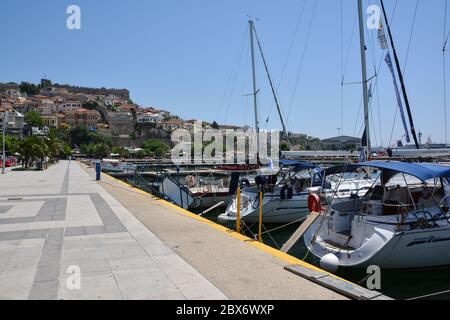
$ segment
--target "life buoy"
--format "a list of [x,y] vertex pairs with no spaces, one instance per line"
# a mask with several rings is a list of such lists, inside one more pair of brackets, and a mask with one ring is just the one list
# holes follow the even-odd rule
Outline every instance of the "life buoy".
[[195,177],[191,175],[190,175],[185,178],[186,185],[190,188],[191,188],[195,187],[197,183]]
[[308,207],[310,212],[321,213],[322,211],[320,197],[316,194],[310,194],[308,197]]

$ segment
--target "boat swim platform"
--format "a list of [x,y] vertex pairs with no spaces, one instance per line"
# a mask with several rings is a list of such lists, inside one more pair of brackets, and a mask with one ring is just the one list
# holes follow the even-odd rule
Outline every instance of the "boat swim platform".
[[[130,186],[105,174],[99,182],[95,181],[93,169],[75,161],[61,161],[44,171],[9,171],[0,177],[0,299],[64,300],[83,299],[153,299],[225,300],[230,299],[316,299],[341,300],[352,296],[323,286],[285,270],[287,266],[296,265],[319,273],[323,271],[279,251],[254,241]],[[346,281],[325,273],[333,281]]]

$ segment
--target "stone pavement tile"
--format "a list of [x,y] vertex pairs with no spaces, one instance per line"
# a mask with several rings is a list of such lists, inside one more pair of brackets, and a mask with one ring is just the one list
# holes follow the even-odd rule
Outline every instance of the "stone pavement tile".
[[28,299],[31,300],[56,300],[58,296],[57,297],[57,292],[59,283],[59,279],[54,279],[45,281],[37,282],[33,282]]
[[116,279],[119,289],[124,299],[136,300],[137,299],[167,299],[167,297],[172,295],[173,297],[181,299],[182,295],[176,287],[164,274],[159,268],[153,267],[154,268],[133,269],[114,271],[114,275]]
[[157,238],[141,237],[137,239],[138,242],[141,246],[146,252],[150,257],[161,255],[168,255],[173,254],[173,251],[165,244],[160,240]]
[[63,245],[63,249],[65,252],[68,251],[81,251],[96,250],[100,250],[101,248],[101,242],[98,235],[88,235],[84,236],[78,236],[68,237],[64,238]]
[[99,226],[89,226],[85,227],[85,231],[86,235],[92,235],[103,234],[107,232],[105,226],[101,225]]
[[56,299],[57,295],[57,285],[60,272],[60,263],[63,240],[63,232],[65,231],[62,228],[58,229],[51,229],[46,237],[39,262],[34,277],[33,282],[28,299]]
[[146,297],[147,300],[186,300],[186,298],[181,292],[178,288],[160,288],[157,293],[153,294],[148,294]]
[[120,257],[108,258],[109,264],[113,271],[125,270],[134,269],[142,269],[146,268],[157,267],[156,263],[148,256],[142,256],[132,256]]
[[64,237],[74,237],[79,236],[86,235],[86,227],[82,226],[78,226],[80,227],[71,227],[65,228],[64,235]]
[[9,260],[13,254],[15,249],[13,248],[2,248],[0,242],[0,274],[6,267],[9,261]]
[[8,299],[20,300],[28,298],[29,292],[33,282],[34,270],[28,270],[23,270],[5,271],[0,273],[0,300],[4,299]]
[[115,243],[119,242],[123,240],[129,241],[134,239],[130,233],[126,232],[120,232],[122,233],[118,233],[102,234],[98,235],[97,237],[102,244]]
[[44,203],[37,214],[33,220],[34,222],[53,221],[60,221],[65,219],[66,213],[66,207],[67,199],[63,198],[55,198],[53,199],[46,199]]
[[23,239],[24,236],[27,231],[25,230],[14,230],[12,231],[0,231],[0,241],[16,240],[20,240]]
[[44,201],[38,200],[34,201],[18,202],[9,202],[11,201],[0,202],[2,206],[11,206],[11,209],[4,213],[5,214],[0,215],[0,219],[6,218],[27,217],[35,217],[44,203]]
[[109,233],[116,232],[123,232],[127,231],[119,219],[112,210],[106,201],[98,194],[94,194],[90,196],[93,203],[96,209],[98,214],[100,217],[105,228]]
[[13,209],[13,206],[11,205],[7,206],[1,205],[0,208],[0,214],[4,214],[8,212],[12,207]]
[[176,284],[181,293],[189,300],[229,300],[226,296],[215,287],[210,284],[204,281],[196,281],[192,280],[181,284]]
[[0,253],[3,251],[13,250],[19,246],[22,241],[22,239],[13,239],[15,240],[10,240],[0,241]]
[[84,195],[82,196],[71,196],[67,198],[66,222],[71,223],[77,223],[81,226],[90,225],[101,225],[103,224],[89,195]]
[[50,229],[55,229],[78,226],[80,225],[75,222],[57,221],[40,221],[38,222],[21,223],[7,224],[9,225],[0,224],[0,241],[2,241],[2,233],[11,232],[20,232],[18,231],[24,232],[28,230],[45,229],[49,228]]
[[74,266],[79,267],[81,272],[86,275],[93,275],[109,273],[111,272],[111,266],[107,257],[104,256],[102,250],[98,249],[88,249],[90,250],[76,251],[63,251],[62,256],[61,265],[60,263],[61,270],[61,274],[67,271],[69,267]]
[[17,217],[15,218],[1,218],[0,220],[0,224],[7,224],[5,225],[11,224],[24,223],[28,223],[33,221],[34,217]]
[[102,249],[108,258],[114,258],[123,257],[121,258],[130,257],[140,256],[144,257],[147,255],[143,248],[134,240],[122,240],[114,242],[102,243]]
[[25,235],[24,235],[23,239],[27,240],[30,239],[45,239],[50,229],[38,229],[34,230],[30,230],[26,231]]
[[96,255],[96,252],[85,252],[82,256],[75,254],[65,255],[61,263],[61,272],[63,273],[67,271],[69,267],[74,266],[79,267],[82,276],[89,276],[103,274],[111,274],[111,267],[109,261],[104,257]]
[[10,255],[8,260],[6,264],[3,268],[4,271],[25,270],[36,270],[42,253],[42,248],[44,244],[44,239],[41,239],[37,245],[22,245],[14,250],[14,252]]
[[223,294],[213,285],[175,253],[168,255],[162,255],[153,257],[154,260],[161,269],[168,277],[181,291],[187,299],[227,299],[227,297]]
[[67,284],[70,275],[62,275],[59,284],[59,299],[70,300],[120,300],[122,297],[113,274],[92,275],[87,276],[82,274],[80,280],[80,290],[69,290]]

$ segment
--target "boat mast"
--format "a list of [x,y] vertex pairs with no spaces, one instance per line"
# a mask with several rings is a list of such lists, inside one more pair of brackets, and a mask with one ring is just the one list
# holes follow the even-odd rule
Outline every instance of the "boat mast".
[[253,24],[253,29],[261,56],[261,57],[263,61],[266,73],[272,92],[275,102],[280,120],[283,130],[287,137],[288,136],[286,127],[281,110],[280,104],[278,98],[269,70],[268,65],[266,61],[258,35],[254,26]]
[[369,101],[367,81],[366,56],[365,36],[364,31],[364,18],[363,13],[362,0],[357,0],[358,2],[359,25],[360,37],[361,58],[362,74],[363,93],[364,103],[364,111],[366,139],[367,158],[369,158],[370,154],[371,147],[370,142],[369,117]]
[[258,164],[259,162],[259,125],[258,116],[257,95],[259,90],[257,90],[256,83],[256,68],[255,63],[254,42],[254,25],[252,20],[249,20],[250,41],[251,51],[252,66],[253,88],[254,106],[255,124],[256,138],[257,158]]
[[408,97],[406,91],[402,70],[401,70],[399,61],[394,43],[393,38],[390,27],[389,21],[387,17],[385,8],[383,0],[380,0],[381,4],[384,18],[387,28],[389,37],[393,52],[395,62],[401,85],[403,96],[405,103],[408,115],[411,128],[411,132],[415,142],[416,148],[420,150],[420,145],[417,136],[412,115]]

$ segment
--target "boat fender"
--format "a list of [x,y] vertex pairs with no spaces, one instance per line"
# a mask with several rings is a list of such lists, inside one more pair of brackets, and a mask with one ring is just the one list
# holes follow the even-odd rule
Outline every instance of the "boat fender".
[[310,194],[308,197],[308,207],[310,212],[321,213],[322,211],[320,197],[316,194]]
[[334,273],[338,270],[339,266],[339,259],[335,254],[331,253],[330,253],[328,254],[327,254],[320,259],[320,265],[321,269],[322,269],[329,272]]

